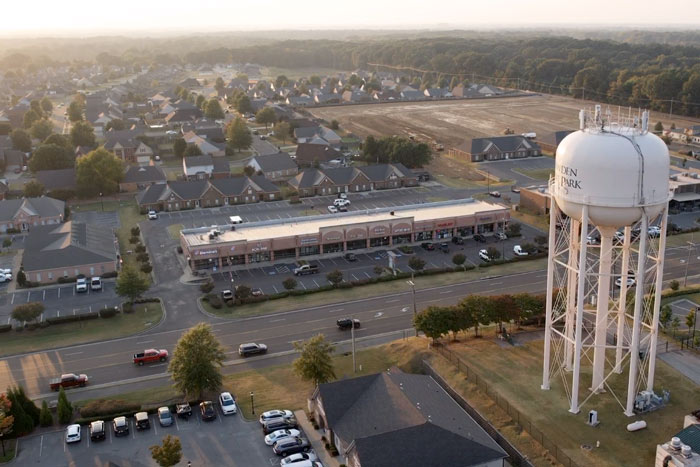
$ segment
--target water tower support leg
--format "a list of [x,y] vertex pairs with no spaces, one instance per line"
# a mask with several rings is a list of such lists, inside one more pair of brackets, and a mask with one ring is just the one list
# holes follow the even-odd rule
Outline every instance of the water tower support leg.
[[624,348],[623,350],[625,336],[624,333],[626,318],[625,320],[627,289],[627,280],[629,269],[630,246],[631,238],[631,226],[625,227],[625,235],[623,245],[621,272],[621,281],[620,294],[618,304],[617,323],[616,356],[614,372],[618,374],[622,373],[622,361],[624,354]]
[[649,364],[647,382],[647,390],[653,391],[655,372],[655,367],[658,339],[659,318],[661,299],[661,293],[663,285],[663,270],[666,242],[668,206],[667,204],[662,213],[661,231],[659,239],[658,250],[655,291],[652,325],[649,353]]
[[583,237],[580,222],[572,219],[570,229],[570,234],[568,264],[570,269],[567,272],[567,296],[565,324],[564,332],[567,339],[564,342],[564,367],[566,371],[571,371],[573,366],[574,338],[574,329],[576,306],[578,258],[580,241],[579,236],[579,231]]
[[550,204],[550,217],[548,245],[549,249],[548,254],[548,269],[546,287],[546,313],[544,350],[543,367],[543,377],[541,390],[550,390],[550,367],[551,349],[552,327],[553,286],[554,268],[554,264],[556,228],[558,209],[556,202],[552,196]]
[[613,247],[613,236],[616,230],[611,227],[598,227],[601,234],[600,256],[598,278],[598,293],[594,341],[593,371],[592,376],[591,390],[595,392],[602,392],[605,373],[605,356],[607,341],[607,335],[610,291],[610,281]]
[[578,278],[577,301],[574,354],[574,365],[572,383],[570,412],[575,414],[579,412],[579,390],[581,361],[582,343],[582,325],[584,309],[584,301],[586,280],[586,263],[587,247],[586,238],[583,233],[588,233],[588,206],[584,204],[582,210],[582,214],[580,242]]

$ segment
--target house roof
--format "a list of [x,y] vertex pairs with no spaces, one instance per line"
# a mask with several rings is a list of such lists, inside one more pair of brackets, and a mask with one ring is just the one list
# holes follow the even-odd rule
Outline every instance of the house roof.
[[257,186],[259,190],[267,193],[274,192],[279,192],[280,188],[262,175],[254,175],[250,177],[250,178],[253,183]]
[[471,154],[478,154],[487,151],[492,144],[494,146],[502,152],[513,152],[521,145],[527,149],[537,149],[540,147],[535,143],[530,141],[525,137],[518,135],[509,135],[507,136],[503,136],[483,138],[475,138],[471,140]]
[[137,196],[137,203],[140,205],[156,203],[165,197],[163,196],[169,191],[168,184],[154,184],[149,186],[144,190],[140,192]]
[[36,226],[31,229],[25,241],[25,248],[22,260],[22,265],[25,270],[32,271],[47,269],[67,268],[82,265],[93,264],[116,261],[115,236],[110,228],[96,225],[68,221],[66,223],[54,225]]
[[106,140],[104,145],[105,149],[112,151],[117,144],[117,143],[124,148],[137,148],[141,142],[135,137],[143,135],[143,131],[139,130],[122,130],[116,131],[112,130],[105,133],[105,138]]
[[226,158],[222,157],[213,157],[213,168],[212,173],[223,173],[230,174],[231,171],[229,162]]
[[207,180],[193,180],[189,181],[172,181],[168,183],[168,189],[184,200],[193,200],[200,199],[209,186]]
[[0,222],[8,222],[15,218],[19,211],[22,210],[31,216],[38,216],[42,218],[47,218],[63,216],[66,202],[48,197],[43,196],[38,198],[25,198],[0,201]]
[[249,181],[248,177],[242,176],[230,177],[210,180],[210,184],[225,196],[241,195],[248,185],[249,187]]
[[303,171],[287,182],[298,189],[303,188],[309,188],[315,185],[320,182],[324,175],[320,170],[313,168],[303,170]]
[[76,168],[68,168],[66,169],[51,170],[37,171],[36,176],[37,180],[42,184],[47,191],[58,190],[76,190]]
[[135,183],[158,182],[163,182],[166,180],[166,176],[160,168],[153,166],[130,166],[127,170],[121,183]]
[[372,181],[384,181],[391,178],[392,174],[396,175],[396,177],[414,177],[415,175],[407,168],[402,164],[396,163],[394,164],[381,164],[364,166],[357,168],[361,171]]
[[299,127],[294,129],[294,137],[298,139],[301,138],[310,138],[321,134],[321,130],[320,126],[311,126],[309,127]]
[[428,465],[457,466],[463,467],[480,465],[506,457],[503,453],[449,431],[429,422],[369,437],[355,439],[355,448],[362,465],[373,465],[385,467],[420,467]]
[[316,160],[320,163],[329,161],[341,157],[341,153],[327,145],[303,143],[300,143],[297,147],[296,154],[297,160],[299,160],[311,163]]
[[323,172],[334,184],[339,185],[346,185],[352,182],[358,175],[362,173],[359,170],[352,167],[340,167],[336,168],[323,169]]
[[201,155],[197,156],[190,156],[183,158],[185,166],[189,168],[203,166],[213,166],[214,162],[212,156],[208,155]]
[[293,169],[297,167],[297,165],[287,152],[280,152],[279,153],[266,155],[254,156],[253,158],[261,168],[263,172],[279,171]]

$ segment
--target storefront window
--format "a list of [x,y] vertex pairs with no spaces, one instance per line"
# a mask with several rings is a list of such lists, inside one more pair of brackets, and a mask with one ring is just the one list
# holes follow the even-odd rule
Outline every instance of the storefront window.
[[270,253],[269,251],[266,251],[262,252],[252,253],[248,255],[248,262],[251,263],[256,263],[261,262],[270,261]]
[[274,256],[275,260],[277,260],[287,258],[295,258],[296,256],[296,251],[295,247],[290,249],[278,250],[274,251]]
[[486,224],[481,224],[477,226],[477,232],[480,233],[489,233],[494,232],[494,223],[490,223]]
[[431,231],[426,231],[424,232],[417,232],[415,235],[415,242],[427,240],[432,240],[433,236],[433,232]]
[[327,244],[323,245],[323,249],[324,253],[333,253],[342,252],[343,250],[343,244],[341,243],[329,243],[331,244]]
[[468,227],[461,227],[456,229],[458,235],[463,237],[472,236],[474,233],[474,229],[473,225]]
[[447,239],[452,237],[452,229],[440,229],[436,231],[437,239]]
[[367,243],[365,239],[361,240],[348,241],[347,244],[347,250],[349,250],[362,249],[367,248]]
[[218,262],[216,258],[209,258],[207,259],[198,259],[193,261],[193,269],[198,270],[206,269],[210,269],[216,266],[217,266]]
[[390,244],[389,237],[381,237],[377,238],[374,238],[370,239],[370,247],[374,247],[387,246]]
[[318,245],[312,245],[310,246],[304,246],[300,247],[299,251],[299,255],[301,256],[305,256],[314,255],[320,254],[320,246]]
[[235,256],[230,256],[222,258],[222,262],[223,266],[231,266],[236,265],[245,264],[245,255],[233,255]]
[[393,236],[392,242],[396,245],[396,244],[409,243],[411,242],[411,234],[406,234],[404,235],[399,235]]

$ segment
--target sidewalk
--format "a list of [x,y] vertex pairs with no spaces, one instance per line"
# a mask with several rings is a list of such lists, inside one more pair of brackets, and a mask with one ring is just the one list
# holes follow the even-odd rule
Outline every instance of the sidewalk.
[[316,430],[308,419],[304,410],[297,410],[294,414],[299,424],[299,426],[304,432],[308,438],[314,450],[324,467],[339,467],[340,464],[339,457],[331,457],[321,440],[322,434],[320,430]]

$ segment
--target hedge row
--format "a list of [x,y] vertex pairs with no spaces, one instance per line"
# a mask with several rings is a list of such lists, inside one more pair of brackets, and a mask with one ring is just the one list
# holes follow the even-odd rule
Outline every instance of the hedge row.
[[81,314],[60,316],[47,318],[48,319],[44,320],[50,324],[60,324],[73,322],[84,321],[100,318],[98,313],[89,313],[87,314]]
[[107,415],[111,415],[117,413],[132,413],[137,412],[141,409],[141,405],[121,400],[98,399],[90,402],[80,408],[80,415],[85,418],[96,417],[103,417]]
[[3,324],[5,325],[0,325],[0,333],[7,332],[11,330],[12,329],[12,325],[10,324]]
[[[169,407],[173,416],[176,416],[176,408],[174,404],[159,404],[157,408],[156,406],[144,409],[142,405],[134,404],[131,410],[127,410],[128,405],[123,406],[117,411],[109,413],[107,412],[99,413],[101,415],[83,416],[83,408],[80,409],[80,413],[82,417],[74,421],[75,424],[86,425],[94,421],[101,420],[109,420],[120,416],[131,417],[137,412],[142,411],[152,415],[157,413],[158,407],[163,406]],[[194,411],[202,400],[189,400],[188,403]],[[108,407],[110,401],[105,399],[103,407]],[[121,401],[113,401],[120,403],[128,404],[127,402]],[[118,409],[120,406],[116,404],[115,409]]]

